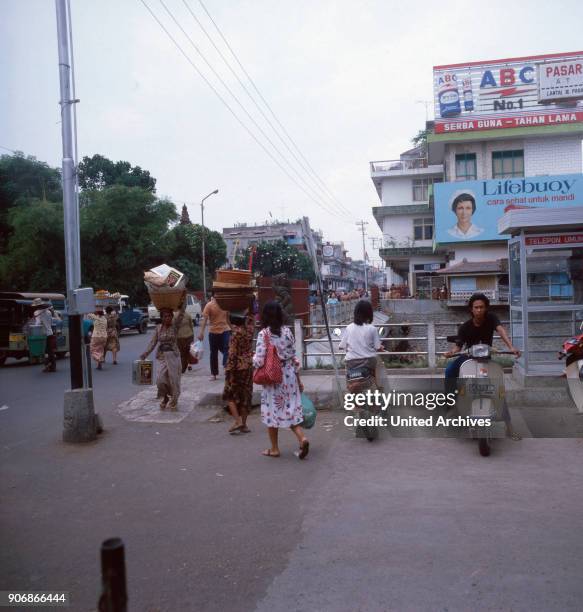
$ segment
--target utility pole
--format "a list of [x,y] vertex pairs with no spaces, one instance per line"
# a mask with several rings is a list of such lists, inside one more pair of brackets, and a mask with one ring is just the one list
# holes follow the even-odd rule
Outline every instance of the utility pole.
[[202,198],[200,206],[201,207],[202,243],[202,266],[203,288],[203,299],[206,303],[207,298],[206,279],[206,271],[205,248],[205,237],[204,214],[204,201],[211,196],[217,194],[219,190],[217,189]]
[[62,175],[67,298],[71,384],[71,390],[65,392],[64,407],[64,425],[63,440],[69,442],[82,442],[95,440],[98,424],[93,405],[93,392],[89,385],[89,372],[84,378],[83,357],[82,313],[91,311],[94,306],[92,289],[81,289],[79,210],[76,189],[75,149],[73,143],[73,105],[80,100],[73,99],[72,50],[70,46],[71,33],[70,16],[70,8],[68,0],[55,0],[57,28],[62,136]]
[[365,226],[369,224],[363,220],[355,224],[360,227],[362,233],[363,255],[364,273],[365,291],[368,292],[368,284],[367,271],[366,258],[365,235]]

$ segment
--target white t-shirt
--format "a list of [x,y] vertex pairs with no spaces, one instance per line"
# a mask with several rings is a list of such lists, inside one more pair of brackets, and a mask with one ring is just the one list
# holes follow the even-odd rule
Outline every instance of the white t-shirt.
[[37,325],[41,325],[45,328],[46,336],[53,336],[52,323],[52,316],[48,308],[44,308],[34,312],[35,321]]
[[346,360],[371,358],[377,356],[377,351],[381,346],[381,340],[377,328],[370,324],[357,325],[352,322],[346,329],[339,345],[339,349],[346,349]]

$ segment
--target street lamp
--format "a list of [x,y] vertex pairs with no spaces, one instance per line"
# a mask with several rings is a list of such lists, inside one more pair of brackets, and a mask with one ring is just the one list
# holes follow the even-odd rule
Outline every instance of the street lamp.
[[206,284],[206,275],[205,252],[205,240],[204,233],[205,229],[204,222],[204,201],[211,196],[217,194],[219,190],[217,189],[210,193],[201,200],[201,214],[202,236],[202,266],[203,288],[203,299],[205,302],[207,297]]

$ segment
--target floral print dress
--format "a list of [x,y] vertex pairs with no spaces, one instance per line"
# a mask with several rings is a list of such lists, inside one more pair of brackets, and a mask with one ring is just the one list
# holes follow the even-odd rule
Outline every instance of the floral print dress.
[[261,415],[262,421],[267,427],[286,428],[300,424],[303,420],[301,397],[296,375],[299,370],[299,363],[296,357],[295,342],[293,335],[289,327],[283,325],[280,336],[273,335],[267,327],[258,333],[255,356],[253,358],[253,368],[259,368],[264,364],[266,355],[266,335],[275,347],[282,362],[283,378],[282,383],[276,385],[264,386],[261,396]]

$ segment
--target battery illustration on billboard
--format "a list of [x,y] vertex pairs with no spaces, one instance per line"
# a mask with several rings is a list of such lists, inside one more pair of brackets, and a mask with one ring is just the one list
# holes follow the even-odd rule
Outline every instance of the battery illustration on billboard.
[[473,94],[472,87],[471,76],[467,76],[462,81],[462,86],[464,105],[464,111],[470,112],[474,110]]
[[509,208],[556,208],[578,206],[583,206],[583,174],[571,174],[492,180],[481,180],[434,184],[435,238],[436,244],[507,240],[506,236],[499,235],[497,227],[498,221]]
[[461,108],[459,91],[456,73],[443,73],[436,76],[440,113],[441,117],[454,117],[461,114]]

